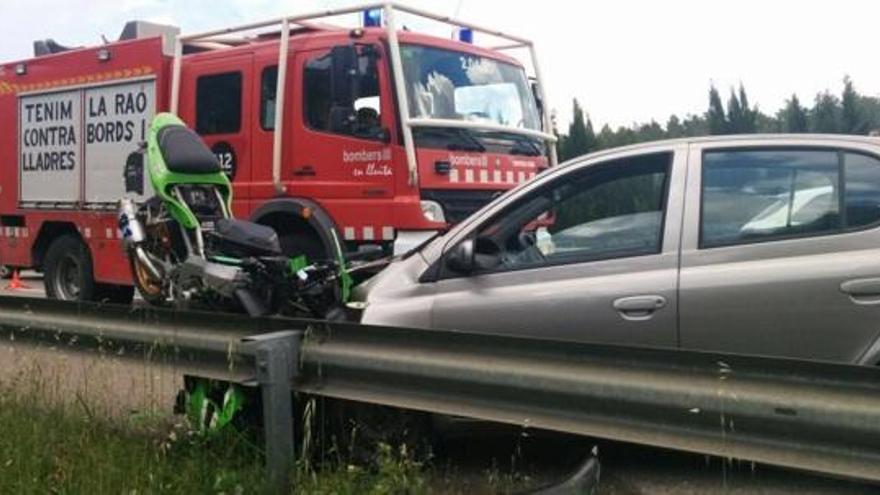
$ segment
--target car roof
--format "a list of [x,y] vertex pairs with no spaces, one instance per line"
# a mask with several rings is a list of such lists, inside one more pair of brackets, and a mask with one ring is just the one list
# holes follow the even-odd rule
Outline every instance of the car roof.
[[562,166],[614,155],[640,151],[652,151],[672,148],[683,145],[696,144],[728,145],[735,146],[776,144],[781,145],[808,145],[811,141],[818,146],[827,146],[834,143],[843,144],[867,144],[876,146],[880,145],[880,137],[857,135],[831,134],[768,134],[750,134],[718,135],[690,137],[651,141],[606,149],[572,158],[561,164]]

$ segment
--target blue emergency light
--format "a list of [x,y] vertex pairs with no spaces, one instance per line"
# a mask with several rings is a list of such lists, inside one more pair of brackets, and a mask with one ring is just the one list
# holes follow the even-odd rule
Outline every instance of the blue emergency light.
[[470,44],[473,44],[473,31],[469,28],[459,28],[458,33],[458,37],[459,41]]
[[363,27],[381,27],[382,21],[382,13],[381,9],[372,9],[363,11]]

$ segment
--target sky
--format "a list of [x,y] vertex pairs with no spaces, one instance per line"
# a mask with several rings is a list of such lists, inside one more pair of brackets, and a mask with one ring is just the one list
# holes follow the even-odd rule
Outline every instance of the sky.
[[[858,92],[880,96],[879,40],[877,26],[880,21],[880,3],[875,0],[602,0],[401,0],[407,4],[534,40],[551,108],[556,110],[562,128],[570,120],[572,98],[578,98],[597,129],[606,123],[613,127],[654,120],[664,124],[669,116],[705,112],[709,85],[714,83],[726,101],[730,88],[743,83],[753,104],[772,114],[795,92],[804,104],[812,101],[816,93],[827,89],[839,94],[844,76],[851,76]],[[31,55],[33,39],[53,38],[63,45],[93,45],[101,42],[101,36],[116,40],[126,20],[142,19],[180,26],[185,34],[280,16],[365,3],[351,0],[17,0],[0,0],[0,62],[21,59]],[[415,29],[450,37],[450,27],[422,24],[404,17],[401,22]],[[349,16],[338,20],[353,26],[358,20]]]

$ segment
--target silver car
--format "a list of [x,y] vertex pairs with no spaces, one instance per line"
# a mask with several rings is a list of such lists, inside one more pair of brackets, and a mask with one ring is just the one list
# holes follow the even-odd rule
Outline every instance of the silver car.
[[559,166],[500,197],[446,233],[392,264],[356,291],[355,298],[363,303],[363,323],[466,330],[575,341],[686,348],[871,364],[880,364],[880,138],[822,135],[773,135],[712,137],[650,143],[591,154]]

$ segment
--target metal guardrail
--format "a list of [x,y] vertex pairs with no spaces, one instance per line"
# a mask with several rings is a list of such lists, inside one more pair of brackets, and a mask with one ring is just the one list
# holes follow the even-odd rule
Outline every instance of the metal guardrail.
[[[268,441],[291,439],[290,387],[307,393],[474,418],[741,459],[880,482],[880,369],[850,365],[724,354],[558,342],[456,332],[375,327],[352,324],[141,309],[0,297],[0,329],[17,339],[30,338],[80,348],[98,345],[131,348],[133,356],[161,354],[197,366],[208,376],[261,384]],[[270,472],[280,480],[292,454],[292,443],[267,445]]]
[[278,493],[283,493],[288,486],[294,458],[291,387],[298,370],[298,348],[303,336],[301,331],[290,331],[292,321],[272,318],[254,318],[226,313],[183,312],[164,309],[53,301],[45,299],[0,296],[0,335],[12,340],[47,344],[58,350],[81,351],[96,350],[114,357],[150,361],[165,365],[172,364],[208,378],[255,385],[261,388],[266,446],[266,462],[271,484]]
[[468,417],[747,460],[880,482],[880,369],[850,365],[709,353],[531,340],[487,335],[334,324],[312,332],[302,345],[302,379],[296,388],[310,393]]

